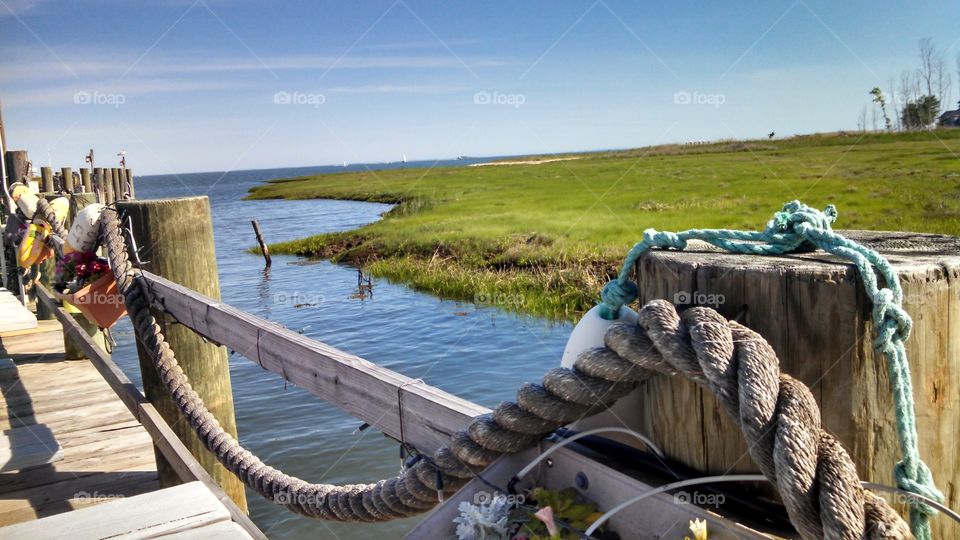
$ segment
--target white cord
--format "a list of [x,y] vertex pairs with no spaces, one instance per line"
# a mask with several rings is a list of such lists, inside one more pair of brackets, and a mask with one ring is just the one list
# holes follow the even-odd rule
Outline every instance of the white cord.
[[595,531],[604,523],[621,510],[639,501],[670,490],[688,486],[712,483],[749,481],[765,481],[766,477],[760,474],[754,474],[750,475],[738,475],[716,476],[705,477],[680,481],[664,485],[636,496],[616,506],[605,513],[599,518],[585,531],[585,535],[589,536]]
[[[764,475],[754,474],[756,475],[740,475],[712,476],[680,481],[665,485],[638,495],[610,509],[599,518],[585,531],[584,535],[589,536],[614,515],[625,508],[639,501],[670,490],[695,485],[714,483],[750,481],[769,481]],[[936,508],[960,524],[960,515],[954,511],[933,499],[898,488],[869,482],[861,482],[865,488],[903,494],[912,498],[919,499]]]
[[615,432],[628,434],[633,436],[639,440],[647,447],[655,453],[661,460],[665,459],[665,455],[650,439],[635,431],[627,428],[615,427],[603,427],[580,432],[572,436],[565,438],[544,452],[539,455],[519,472],[513,477],[518,480],[527,474],[539,463],[554,452],[567,445],[581,438],[599,433],[610,432]]

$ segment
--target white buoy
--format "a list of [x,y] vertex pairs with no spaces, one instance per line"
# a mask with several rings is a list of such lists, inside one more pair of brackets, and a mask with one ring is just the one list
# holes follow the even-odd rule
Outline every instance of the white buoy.
[[[579,354],[590,349],[604,346],[604,335],[613,324],[624,323],[637,324],[639,320],[638,313],[626,306],[621,307],[618,318],[614,320],[603,319],[599,314],[601,306],[595,306],[584,315],[570,335],[561,359],[561,367],[572,368]],[[569,425],[570,429],[577,431],[612,427],[633,429],[639,431],[640,395],[634,392],[618,401],[606,410],[595,415]],[[605,435],[610,439],[643,449],[643,445],[638,443],[635,437],[614,433]]]
[[95,203],[87,206],[78,212],[69,231],[64,251],[69,253],[75,251],[84,252],[93,250],[96,245],[98,234],[98,222],[105,205]]
[[598,305],[589,310],[578,323],[570,335],[561,359],[561,367],[572,368],[576,359],[580,353],[589,349],[604,346],[604,334],[613,324],[625,322],[636,324],[639,318],[637,313],[625,305],[621,307],[618,319],[612,320],[603,319],[600,315],[601,306]]
[[15,183],[10,186],[11,197],[24,215],[28,220],[32,219],[36,211],[38,201],[38,197],[26,185],[19,183]]

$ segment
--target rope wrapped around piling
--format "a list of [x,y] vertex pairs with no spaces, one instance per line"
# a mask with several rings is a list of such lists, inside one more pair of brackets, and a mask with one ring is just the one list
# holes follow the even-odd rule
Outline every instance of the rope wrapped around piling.
[[58,219],[53,208],[46,199],[38,198],[35,217],[40,217],[50,225],[52,233],[64,240],[67,238],[68,233],[63,224],[62,220]]
[[910,532],[901,518],[880,498],[862,489],[849,456],[839,443],[820,427],[820,412],[808,389],[800,382],[779,372],[777,356],[761,336],[707,308],[694,308],[678,314],[672,304],[657,300],[642,307],[639,325],[615,324],[606,335],[606,346],[582,353],[572,369],[556,368],[548,371],[541,384],[526,384],[519,389],[516,402],[503,402],[491,413],[475,417],[467,428],[452,435],[449,444],[394,477],[371,484],[336,485],[308,483],[266,465],[223,429],[191,387],[151,312],[146,282],[136,276],[121,235],[116,210],[107,207],[100,220],[100,235],[140,343],[151,357],[171,397],[206,447],[239,479],[266,498],[306,516],[330,520],[370,522],[383,521],[420,514],[436,505],[442,493],[453,493],[501,455],[526,449],[557,428],[605,409],[655,373],[683,376],[714,392],[743,430],[755,462],[781,493],[792,522],[805,539],[910,538]]

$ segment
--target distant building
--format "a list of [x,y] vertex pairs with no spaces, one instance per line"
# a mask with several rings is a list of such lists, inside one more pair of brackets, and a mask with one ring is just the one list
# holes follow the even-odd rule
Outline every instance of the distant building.
[[[939,126],[944,127],[960,127],[960,108],[958,110],[946,111],[939,117],[938,122]],[[958,102],[958,107],[960,107],[960,101]]]

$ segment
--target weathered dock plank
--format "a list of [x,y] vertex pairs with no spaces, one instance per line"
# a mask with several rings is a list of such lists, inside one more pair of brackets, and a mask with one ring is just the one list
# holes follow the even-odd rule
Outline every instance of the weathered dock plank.
[[24,307],[12,293],[4,288],[0,287],[0,333],[5,332],[24,330],[35,328],[37,325],[37,319],[28,309]]
[[230,521],[230,513],[200,481],[185,484],[128,498],[115,499],[93,508],[88,508],[35,521],[0,528],[0,538],[71,538],[77,540],[95,540],[120,537],[132,539],[165,536],[196,538],[251,538],[248,534]]

